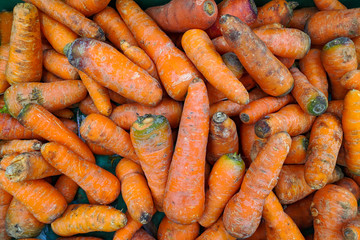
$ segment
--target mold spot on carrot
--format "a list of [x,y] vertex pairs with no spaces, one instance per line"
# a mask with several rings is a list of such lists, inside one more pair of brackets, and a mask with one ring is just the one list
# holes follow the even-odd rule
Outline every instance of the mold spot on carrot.
[[215,14],[216,10],[215,12],[216,6],[210,1],[206,1],[204,4],[204,10],[206,13],[207,14],[210,16],[213,16],[211,15]]

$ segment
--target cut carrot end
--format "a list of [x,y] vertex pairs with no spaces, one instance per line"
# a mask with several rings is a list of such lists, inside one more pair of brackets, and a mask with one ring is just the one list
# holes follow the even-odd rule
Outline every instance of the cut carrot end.
[[350,38],[346,37],[340,37],[338,38],[337,38],[329,42],[324,45],[323,50],[328,50],[334,47],[341,45],[347,45],[353,42],[352,41]]
[[350,228],[346,228],[344,231],[343,235],[346,240],[358,239],[357,233],[355,232]]
[[63,49],[63,52],[66,57],[67,55],[72,43],[68,43],[68,45],[67,43]]
[[310,101],[307,107],[307,110],[309,114],[316,116],[318,116],[325,112],[328,106],[328,102],[325,96],[317,96],[317,97]]
[[292,1],[288,3],[289,10],[290,9],[292,10],[299,6],[299,3],[295,1]]
[[228,117],[225,113],[221,112],[216,112],[213,116],[212,118],[215,123],[223,123]]
[[248,123],[250,120],[249,115],[245,113],[241,113],[240,116],[240,120],[245,123]]
[[270,135],[271,129],[267,122],[262,120],[258,121],[255,125],[255,133],[258,137],[262,138],[266,138]]
[[216,11],[215,12],[215,7],[213,3],[209,1],[206,1],[204,4],[204,11],[210,16],[212,16]]
[[141,215],[140,219],[140,223],[145,224],[149,223],[152,217],[152,214],[146,213],[148,212],[143,212]]
[[23,161],[19,161],[13,163],[6,168],[5,175],[10,181],[15,182],[21,181],[25,179],[26,175],[24,171],[26,168],[26,166]]

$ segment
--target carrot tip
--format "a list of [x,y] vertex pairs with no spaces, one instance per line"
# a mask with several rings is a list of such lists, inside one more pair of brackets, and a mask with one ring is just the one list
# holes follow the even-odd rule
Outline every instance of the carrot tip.
[[152,217],[152,215],[146,212],[143,212],[141,215],[140,219],[140,223],[145,224],[149,223]]
[[245,113],[241,113],[240,116],[240,120],[245,123],[246,123],[250,121],[249,115]]
[[216,6],[210,1],[206,1],[204,4],[204,10],[206,13],[207,14],[210,16],[212,16],[216,11],[215,12]]
[[215,123],[223,123],[228,117],[225,113],[221,112],[216,112],[213,116],[212,118]]

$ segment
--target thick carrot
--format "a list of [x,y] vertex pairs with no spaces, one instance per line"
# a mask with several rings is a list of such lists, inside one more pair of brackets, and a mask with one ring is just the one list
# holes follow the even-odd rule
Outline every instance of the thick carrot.
[[[274,189],[277,196],[282,204],[291,204],[300,200],[311,194],[316,189],[312,189],[306,182],[304,174],[305,170],[305,165],[284,165],[279,176],[278,182]],[[328,183],[332,183],[337,181],[344,177],[340,167],[336,167],[332,174],[328,179]]]
[[327,113],[331,113],[335,115],[336,116],[341,119],[342,117],[343,110],[344,106],[344,101],[342,100],[331,100],[333,101],[329,101],[327,110],[326,111]]
[[53,115],[43,107],[39,105],[35,104],[28,104],[21,110],[18,116],[18,121],[24,126],[49,141],[53,141],[62,144],[70,149],[80,156],[85,160],[95,162],[95,159],[91,151],[85,143],[74,133],[65,126],[58,118]]
[[224,100],[227,100],[226,96],[221,92],[211,85],[210,83],[206,82],[206,84],[209,100],[210,105],[214,103],[217,103]]
[[267,239],[271,240],[272,239],[294,239],[305,240],[297,225],[295,223],[284,211],[283,208],[275,194],[271,190],[269,194],[265,200],[264,209],[262,215],[265,221]]
[[360,77],[360,70],[355,69],[346,73],[341,77],[340,82],[342,86],[346,89],[350,89],[349,90],[353,89],[360,90],[360,83],[359,85]]
[[46,223],[50,223],[60,216],[66,210],[67,204],[65,199],[60,192],[44,180],[35,180],[20,182],[12,182],[6,178],[4,170],[0,170],[0,187],[12,195],[23,204],[26,206],[29,211],[33,214],[35,218],[41,222]]
[[88,17],[101,11],[109,4],[110,0],[65,0],[65,3],[69,5],[86,16],[87,17]]
[[209,186],[206,192],[205,203],[205,209],[203,214],[198,221],[203,227],[209,227],[216,222],[221,215],[227,203],[230,199],[240,188],[241,183],[245,172],[245,165],[243,161],[240,156],[235,153],[224,155],[217,160],[212,169],[210,174],[208,186]]
[[219,158],[225,154],[235,153],[239,153],[239,142],[237,130],[235,122],[224,113],[220,112],[216,112],[211,118],[209,132],[209,137],[207,147],[206,158],[207,162],[213,165]]
[[358,19],[360,15],[360,9],[356,8],[352,8],[354,9],[338,10],[320,11],[316,13],[311,17],[310,17],[307,22],[304,30],[310,37],[313,45],[322,45],[336,38],[341,37],[348,37],[350,38],[358,36],[360,33],[360,25],[358,21],[354,21],[354,19]]
[[89,114],[82,122],[80,128],[80,134],[85,140],[99,145],[119,155],[130,159],[136,162],[140,162],[139,161],[132,144],[129,133],[128,133],[120,127],[119,127],[110,119],[100,114]]
[[0,155],[1,157],[7,154],[17,153],[30,152],[38,150],[40,150],[42,144],[43,143],[38,140],[10,140],[6,141],[1,141],[0,144]]
[[58,53],[63,54],[65,53],[63,51],[66,44],[70,43],[76,39],[79,36],[70,29],[61,23],[57,21],[45,14],[41,12],[39,14],[40,25],[42,32],[51,45]]
[[185,225],[176,223],[172,221],[165,215],[160,224],[157,232],[157,236],[158,240],[179,240],[183,239],[194,240],[199,235],[200,227],[199,223],[195,222],[191,224]]
[[356,217],[357,211],[358,210],[357,201],[353,194],[350,191],[343,187],[331,184],[328,184],[323,188],[317,191],[314,196],[313,201],[311,205],[311,212],[314,219],[314,239],[343,239],[342,234],[342,227],[344,223]]
[[343,10],[348,8],[339,1],[337,0],[314,0],[314,2],[317,8],[322,11],[329,10]]
[[127,223],[124,227],[116,231],[113,240],[131,240],[131,239],[136,232],[142,227],[142,224],[131,217],[128,211],[126,213]]
[[258,84],[263,91],[273,96],[278,96],[285,95],[290,92],[293,87],[294,81],[289,71],[270,51],[266,46],[247,25],[237,18],[230,15],[223,15],[220,20],[221,31],[227,42],[233,50],[246,70],[250,75]]
[[345,177],[343,178],[333,184],[341,186],[347,189],[351,192],[352,192],[356,199],[359,200],[360,196],[360,188],[358,184],[352,179],[348,177]]
[[11,25],[12,27],[13,17],[13,12],[9,11],[4,11],[0,13],[0,44],[3,45],[4,45],[10,42],[11,30],[12,30]]
[[223,222],[222,217],[218,219],[217,222],[212,225],[205,230],[196,240],[234,240],[237,238],[232,237],[226,230]]
[[13,199],[13,196],[1,188],[0,189],[0,206],[8,205],[10,204],[12,199]]
[[96,231],[112,232],[117,230],[125,226],[127,222],[125,214],[111,206],[94,205],[84,204],[73,204],[69,205],[63,215],[51,223],[51,227],[54,232],[60,236],[70,236],[81,233],[86,233]]
[[51,142],[43,145],[41,149],[41,153],[45,159],[47,161],[54,167],[64,174],[71,178],[75,182],[83,189],[97,202],[101,204],[108,204],[114,201],[118,196],[120,192],[120,182],[114,175],[93,163],[82,159],[68,148],[57,143]]
[[289,22],[288,27],[293,28],[295,28],[303,31],[305,27],[305,25],[308,19],[317,12],[320,11],[315,7],[304,7],[306,8],[297,9],[293,11],[293,15]]
[[87,94],[86,88],[82,82],[77,80],[66,80],[62,81],[48,83],[26,83],[14,85],[9,88],[5,91],[4,98],[5,103],[7,108],[9,112],[13,117],[17,117],[22,108],[26,105],[30,103],[35,103],[43,106],[43,107],[51,112],[69,107],[85,98]]
[[79,79],[79,75],[76,69],[69,63],[67,58],[62,54],[59,53],[52,49],[50,50],[45,50],[43,55],[44,59],[44,66],[46,70],[50,72],[63,79]]
[[21,125],[15,118],[11,117],[11,115],[6,113],[0,113],[0,139],[4,140],[25,139],[34,139],[34,138],[38,139],[41,137],[35,134],[30,130]]
[[118,93],[127,98],[148,106],[154,106],[158,104],[162,97],[162,90],[160,85],[157,80],[152,77],[143,69],[131,61],[113,47],[105,43],[92,39],[79,38],[69,45],[68,44],[66,54],[70,63],[79,70],[83,71],[85,73],[91,78],[105,87],[110,89]]
[[[7,154],[2,157],[0,163],[0,169],[5,170],[6,170],[7,167],[12,163],[14,158],[21,153],[16,152],[15,153]],[[0,200],[0,204],[1,206],[1,202]]]
[[[4,93],[5,91],[10,85],[6,79],[6,73],[5,75],[6,70],[6,66],[8,61],[10,46],[9,44],[4,44],[6,45],[0,45],[0,93]],[[1,18],[1,12],[0,14],[0,20]],[[1,34],[0,36],[1,38]]]
[[290,148],[289,153],[286,158],[284,164],[304,164],[306,160],[306,155],[308,147],[309,141],[309,140],[306,136],[302,135],[299,135],[292,138],[292,143]]
[[[235,53],[231,52],[227,52],[227,53],[221,55],[221,57],[226,66],[228,67],[235,76],[236,78],[240,80],[244,73],[244,69],[240,62]],[[245,88],[247,87],[245,86],[244,86]]]
[[142,228],[138,230],[131,239],[132,240],[154,240],[156,239],[143,229]]
[[183,101],[190,83],[194,77],[200,77],[199,73],[195,67],[182,51],[175,47],[171,40],[143,10],[132,0],[116,0],[116,7],[124,21],[132,32],[140,47],[146,52],[156,65],[159,76],[167,93],[172,98],[179,101]]
[[72,179],[65,175],[61,175],[56,182],[56,183],[54,186],[64,197],[66,200],[68,204],[73,201],[76,195],[78,188],[78,186]]
[[11,237],[7,235],[5,225],[5,221],[7,210],[9,206],[9,204],[5,204],[7,205],[0,205],[0,235],[1,239],[7,240],[11,240],[12,239]]
[[308,229],[313,226],[313,220],[310,209],[311,204],[313,199],[314,193],[313,193],[302,199],[292,204],[286,206],[284,210],[285,213],[293,220],[300,230],[303,230]]
[[209,37],[203,30],[196,29],[186,31],[182,38],[182,45],[186,54],[204,76],[209,82],[213,86],[220,91],[230,100],[239,104],[247,104],[249,101],[249,96],[247,91],[240,81],[236,77],[228,67],[224,63],[220,54],[217,53]]
[[8,209],[6,216],[5,224],[6,230],[8,235],[17,239],[22,238],[29,238],[38,236],[41,232],[45,225],[45,224],[38,221],[20,201],[14,198],[11,203]]
[[45,69],[43,69],[42,80],[42,82],[46,83],[60,81],[65,80],[61,78],[60,78],[52,73],[48,71]]
[[200,218],[204,211],[205,199],[204,179],[206,156],[206,147],[208,139],[209,127],[209,103],[205,84],[201,79],[195,78],[190,84],[184,106],[179,128],[179,131],[175,148],[171,163],[165,192],[164,205],[164,211],[168,218],[176,223],[185,224],[189,224],[195,222]]
[[346,240],[358,240],[360,236],[360,216],[358,213],[355,218],[348,220],[350,221],[345,222],[342,228],[342,230],[343,238]]
[[34,5],[27,3],[19,3],[13,8],[14,17],[11,34],[10,43],[9,57],[5,73],[7,81],[11,84],[40,81],[42,73],[42,62],[43,62],[40,26],[37,9]]

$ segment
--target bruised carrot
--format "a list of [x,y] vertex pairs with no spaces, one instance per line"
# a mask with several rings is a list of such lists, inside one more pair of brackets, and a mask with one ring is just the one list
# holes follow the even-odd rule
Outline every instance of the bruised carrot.
[[262,90],[268,94],[274,96],[280,96],[285,95],[290,92],[294,84],[294,80],[289,71],[270,51],[266,46],[245,23],[233,16],[229,15],[223,15],[220,19],[220,24],[222,33],[228,43],[235,53],[246,70],[250,75],[259,85]]
[[207,162],[213,165],[219,158],[225,154],[235,153],[239,153],[239,142],[237,130],[235,122],[224,113],[220,112],[216,112],[211,118],[209,132],[209,137],[207,147],[206,158]]
[[305,136],[303,135],[299,135],[292,138],[292,143],[290,148],[289,153],[286,158],[284,164],[304,164],[306,160],[306,155],[309,143],[309,139]]
[[56,182],[56,183],[54,186],[64,197],[66,200],[68,204],[73,201],[76,195],[78,188],[78,186],[72,179],[65,175],[61,175]]
[[356,217],[357,211],[358,210],[357,201],[353,194],[348,190],[340,186],[329,184],[323,188],[317,191],[314,196],[313,201],[311,205],[311,212],[314,219],[314,239],[342,239],[342,228],[343,224],[351,219]]
[[45,69],[59,77],[63,79],[79,79],[79,75],[76,69],[69,63],[67,59],[64,55],[59,53],[54,50],[45,50],[43,56],[44,54],[44,65]]
[[142,227],[142,224],[135,220],[130,216],[129,211],[126,212],[127,223],[124,227],[116,231],[113,240],[131,240],[131,239],[136,232]]
[[41,137],[35,134],[30,130],[21,125],[15,118],[11,117],[11,115],[6,113],[0,113],[0,139],[5,140],[26,139],[34,139],[34,138],[38,139]]
[[346,73],[341,77],[340,82],[343,87],[350,90],[351,89],[353,89],[360,90],[360,86],[359,82],[360,78],[360,70],[355,69]]
[[91,151],[85,143],[74,133],[70,130],[56,117],[48,111],[43,107],[39,105],[35,104],[28,104],[21,110],[18,116],[19,122],[24,126],[30,129],[35,133],[41,136],[49,141],[54,141],[67,147],[83,158],[83,159],[88,161],[95,162],[95,159]]
[[171,98],[179,101],[183,101],[190,83],[194,77],[200,77],[200,74],[195,67],[182,51],[175,47],[171,40],[143,10],[132,0],[116,0],[116,7],[124,21],[132,32],[139,45],[155,63],[161,81],[166,91]]
[[257,156],[262,149],[265,145],[267,141],[267,139],[259,138],[261,139],[256,139],[252,145],[250,152],[250,158],[251,162],[254,161]]
[[59,81],[65,80],[61,78],[60,78],[52,73],[48,71],[45,69],[43,69],[42,80],[42,82],[47,83]]
[[320,11],[315,7],[304,7],[306,8],[296,9],[293,11],[293,15],[289,22],[288,27],[293,28],[295,28],[303,31],[305,27],[306,21],[313,15],[317,12]]
[[203,214],[198,221],[203,227],[209,227],[217,221],[221,215],[227,203],[230,199],[240,188],[241,183],[243,177],[245,173],[245,165],[243,161],[240,156],[235,153],[229,153],[219,158],[214,165],[211,171],[209,179],[209,187],[206,192],[205,203],[205,209]]
[[102,10],[109,4],[110,0],[65,0],[65,3],[69,5],[83,14],[87,17],[88,17],[101,11]]
[[358,184],[352,179],[348,177],[345,177],[334,183],[336,185],[341,186],[347,189],[351,192],[352,192],[356,199],[359,200],[360,196],[360,188]]
[[265,199],[275,185],[282,166],[290,147],[291,141],[289,134],[282,132],[270,137],[262,150],[251,164],[243,179],[239,192],[230,199],[225,208],[223,217],[225,229],[233,236],[239,238],[245,238],[252,235],[260,224],[261,215],[265,201]]
[[341,119],[344,107],[344,101],[342,100],[331,100],[333,101],[329,101],[328,107],[326,111],[327,113],[331,113],[335,115],[336,116]]
[[176,223],[172,221],[165,215],[160,224],[157,232],[157,236],[158,240],[179,240],[184,239],[193,240],[199,235],[200,227],[199,223],[195,222],[191,224],[185,225]]
[[99,145],[123,157],[125,157],[137,162],[139,161],[133,146],[131,142],[130,135],[126,131],[119,127],[110,119],[102,115],[98,114],[89,114],[82,122],[80,128],[80,134],[85,140]]
[[[199,220],[204,211],[205,199],[204,179],[206,156],[206,147],[208,139],[209,127],[209,102],[204,82],[200,78],[195,78],[190,84],[182,113],[177,140],[169,171],[168,180],[166,185],[165,196],[163,205],[165,213],[169,219],[177,223],[184,224],[190,224]],[[189,171],[190,168],[194,171]]]
[[155,240],[155,238],[153,237],[143,229],[142,228],[138,230],[131,239],[132,240]]
[[339,1],[337,0],[314,0],[314,2],[317,8],[322,11],[329,10],[343,10],[348,8]]
[[232,237],[226,230],[224,226],[222,218],[219,218],[216,223],[215,223],[206,229],[196,240],[234,240],[237,238]]
[[117,93],[109,89],[108,88],[110,98],[112,101],[118,104],[124,104],[132,101],[130,100],[129,100]]
[[313,220],[310,209],[311,204],[313,199],[314,193],[312,193],[306,197],[296,202],[286,206],[283,211],[293,220],[300,230],[304,230],[309,228],[313,226]]
[[[4,44],[6,45],[0,45],[0,93],[4,93],[5,91],[10,85],[7,80],[6,77],[6,66],[8,61],[10,45],[8,44]],[[1,20],[1,12],[0,14],[0,22]],[[1,21],[0,23],[1,25]],[[1,34],[0,36],[1,38]]]
[[0,13],[0,45],[4,45],[10,42],[11,30],[13,28],[11,28],[13,20],[13,12],[9,11],[4,11]]
[[51,223],[51,229],[57,234],[61,236],[70,236],[81,233],[86,233],[96,231],[112,232],[117,230],[125,226],[127,222],[125,214],[111,206],[94,205],[84,204],[73,204],[69,205],[63,215]]
[[7,64],[5,73],[7,81],[12,85],[17,83],[32,82],[40,81],[42,73],[42,65],[43,59],[41,47],[42,46],[41,41],[40,25],[38,15],[38,10],[34,5],[27,3],[19,3],[13,8],[14,17],[11,34],[10,42],[9,59]]
[[225,95],[210,84],[211,83],[206,82],[206,84],[209,100],[210,105],[214,103],[216,103],[227,99]]
[[40,149],[42,145],[42,143],[38,140],[11,140],[7,141],[1,141],[0,144],[0,156],[3,156],[7,154],[18,153],[35,151]]
[[[228,52],[220,56],[227,67],[228,67],[235,76],[236,78],[240,80],[244,72],[244,69],[237,57],[233,52]],[[247,87],[245,86],[244,86],[245,88]]]
[[11,237],[7,235],[5,227],[5,219],[8,207],[9,207],[9,204],[5,204],[7,205],[0,205],[0,235],[1,239],[7,240],[11,240],[12,239]]

